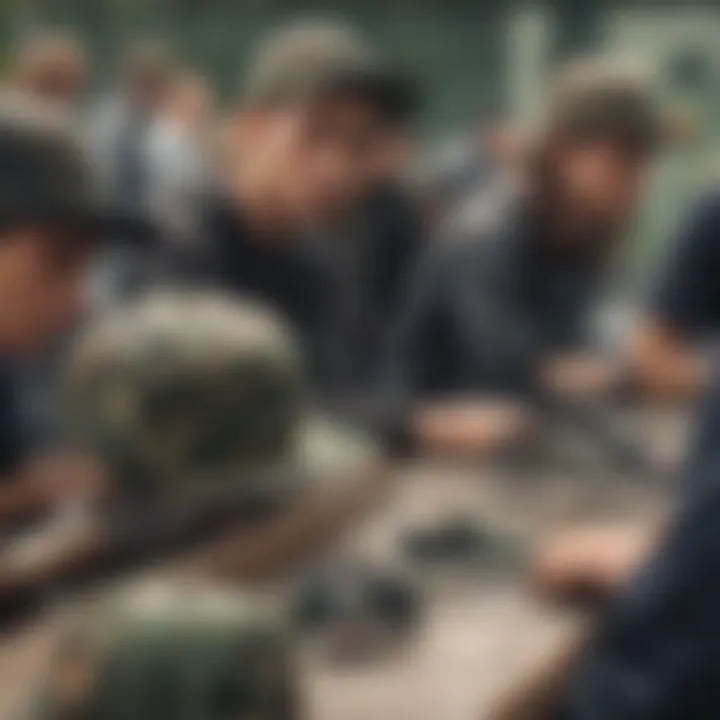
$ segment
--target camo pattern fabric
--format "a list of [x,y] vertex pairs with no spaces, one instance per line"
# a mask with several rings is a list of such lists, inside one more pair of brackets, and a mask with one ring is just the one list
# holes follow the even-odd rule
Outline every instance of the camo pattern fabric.
[[246,101],[253,103],[274,103],[312,96],[348,77],[369,77],[381,70],[379,59],[373,49],[364,38],[345,25],[331,22],[307,22],[272,34],[260,48],[251,65],[245,85]]
[[208,292],[168,291],[154,293],[105,314],[79,338],[67,369],[63,391],[70,430],[78,441],[106,461],[121,483],[142,480],[170,495],[190,495],[200,488],[209,493],[213,488],[241,491],[260,476],[269,476],[291,463],[296,451],[305,398],[301,357],[292,335],[272,313],[251,303]]
[[293,720],[299,716],[293,634],[282,612],[265,598],[224,588],[157,580],[115,589],[80,603],[65,617],[64,630],[40,688],[18,720],[262,720]]

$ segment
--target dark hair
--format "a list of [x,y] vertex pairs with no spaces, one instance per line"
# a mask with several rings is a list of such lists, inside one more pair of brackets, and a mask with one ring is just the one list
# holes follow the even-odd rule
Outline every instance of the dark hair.
[[386,72],[384,92],[380,83],[380,95],[384,95],[380,104],[386,122],[396,126],[402,126],[407,125],[417,120],[424,107],[424,95],[417,79],[408,73],[402,71]]

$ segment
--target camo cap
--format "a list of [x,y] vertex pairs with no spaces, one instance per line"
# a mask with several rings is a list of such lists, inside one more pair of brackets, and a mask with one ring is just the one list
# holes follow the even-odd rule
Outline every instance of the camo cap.
[[418,89],[410,79],[389,66],[363,37],[346,25],[329,22],[300,22],[274,33],[260,47],[251,65],[243,87],[245,102],[252,105],[279,105],[310,100],[338,91],[349,91],[366,98],[381,114],[393,118],[408,118],[416,114],[420,103]]
[[328,421],[312,416],[308,410],[301,353],[290,331],[273,313],[250,301],[241,301],[209,291],[169,291],[155,292],[104,315],[80,337],[68,366],[64,389],[69,425],[80,444],[101,457],[128,488],[139,482],[169,499],[192,500],[204,497],[249,496],[297,491],[304,482],[315,481],[367,461],[374,452],[364,440]]
[[669,116],[662,111],[649,77],[627,65],[598,59],[571,62],[558,72],[552,89],[545,129],[545,133],[567,135],[575,137],[601,138],[610,140],[630,149],[651,150],[667,140],[674,139],[674,124]]
[[19,720],[237,720],[244,717],[259,720],[293,720],[299,716],[293,634],[283,612],[266,599],[218,586],[206,586],[169,580],[153,580],[116,588],[80,602],[64,616],[58,642],[43,681]]

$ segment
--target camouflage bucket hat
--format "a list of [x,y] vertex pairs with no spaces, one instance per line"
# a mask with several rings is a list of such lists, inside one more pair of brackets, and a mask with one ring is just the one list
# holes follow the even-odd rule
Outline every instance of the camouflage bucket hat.
[[294,634],[282,611],[264,598],[222,587],[197,585],[168,580],[154,580],[112,589],[77,603],[60,621],[61,627],[54,653],[36,692],[17,720],[221,720],[252,718],[256,720],[293,720],[299,716]]
[[306,484],[333,480],[338,474],[360,469],[376,460],[374,444],[336,422],[315,415],[308,409],[301,354],[290,332],[274,314],[255,304],[206,291],[167,291],[154,293],[104,315],[79,338],[67,369],[63,391],[69,427],[79,443],[105,461],[123,488],[142,487],[170,500],[189,501],[205,498],[229,498],[278,497],[302,489]]

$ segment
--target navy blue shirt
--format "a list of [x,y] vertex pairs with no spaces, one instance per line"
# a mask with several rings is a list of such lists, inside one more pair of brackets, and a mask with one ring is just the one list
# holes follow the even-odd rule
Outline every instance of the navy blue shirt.
[[650,311],[653,316],[684,336],[697,340],[706,340],[718,334],[720,327],[720,190],[715,190],[704,195],[691,210],[681,227],[651,298]]
[[31,425],[29,421],[27,405],[24,401],[24,378],[18,368],[6,359],[0,359],[0,482],[9,479],[27,457],[34,444],[33,435],[30,429]]
[[171,279],[186,284],[215,287],[237,295],[254,298],[277,311],[287,320],[302,342],[307,356],[309,368],[315,379],[322,374],[326,360],[328,307],[331,302],[329,271],[325,257],[302,237],[277,238],[274,242],[265,242],[251,229],[241,209],[221,197],[211,202],[205,214],[203,242],[187,248],[177,249],[167,264]]
[[[388,389],[412,399],[479,391],[511,394],[534,392],[539,366],[549,355],[583,347],[587,340],[586,325],[601,275],[601,266],[584,252],[555,249],[546,239],[524,201],[511,192],[488,201],[487,212],[469,214],[431,244],[415,272],[391,342],[385,378]],[[584,245],[579,242],[576,250],[584,251]]]
[[[576,678],[562,717],[571,720],[708,720],[720,717],[720,451],[720,381],[716,380],[704,397],[698,420],[698,431],[683,472],[681,505],[673,526],[652,557],[611,605],[595,643],[590,649]],[[720,330],[720,191],[703,196],[683,225],[668,262],[653,295],[651,309],[655,317],[690,339],[711,340]]]
[[[651,297],[650,311],[655,319],[689,341],[712,345],[720,336],[720,189],[705,193],[692,208],[681,226]],[[720,376],[716,378],[702,399],[683,479],[683,488],[688,491],[698,480],[707,478],[703,467],[720,459]]]
[[652,557],[610,607],[595,643],[588,652],[574,682],[562,717],[572,720],[710,720],[718,717],[720,710],[720,482],[720,465],[709,465],[703,469],[708,477],[695,483],[699,490],[683,502],[673,527]]

